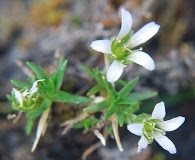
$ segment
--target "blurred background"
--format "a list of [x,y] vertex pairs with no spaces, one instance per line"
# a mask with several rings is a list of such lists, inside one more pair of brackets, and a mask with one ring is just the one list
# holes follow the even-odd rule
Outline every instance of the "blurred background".
[[[165,102],[167,110],[167,120],[180,115],[187,117],[185,123],[179,129],[172,133],[168,133],[168,137],[174,142],[177,148],[177,155],[171,155],[158,146],[156,142],[151,145],[138,156],[136,153],[138,138],[126,130],[126,126],[120,129],[120,133],[124,150],[122,153],[118,150],[114,140],[110,138],[106,147],[101,147],[86,159],[93,160],[185,160],[193,160],[195,156],[195,46],[195,23],[194,19],[195,11],[195,0],[165,0],[161,1],[149,0],[0,0],[0,160],[77,160],[81,159],[82,153],[91,145],[98,141],[96,137],[92,133],[82,134],[82,130],[71,130],[67,135],[61,136],[62,128],[58,127],[64,120],[75,116],[77,113],[76,109],[71,109],[55,103],[52,109],[52,116],[45,136],[41,139],[35,152],[31,154],[30,150],[35,136],[35,129],[32,135],[28,136],[25,135],[25,113],[16,124],[6,118],[9,113],[16,113],[11,110],[11,105],[6,98],[6,94],[10,93],[13,86],[10,82],[11,79],[25,80],[27,78],[22,68],[17,65],[19,61],[23,62],[30,61],[34,62],[44,67],[46,72],[49,72],[53,65],[55,60],[54,55],[57,49],[69,61],[65,76],[63,88],[70,93],[83,94],[90,88],[91,84],[87,83],[89,77],[81,70],[80,65],[86,65],[93,68],[96,67],[103,68],[103,54],[92,51],[90,44],[93,40],[108,38],[118,34],[121,22],[120,15],[120,9],[123,7],[131,12],[133,19],[133,30],[136,31],[145,24],[151,21],[158,23],[161,27],[158,33],[150,42],[143,45],[143,49],[153,57],[156,65],[156,70],[150,72],[135,64],[126,68],[122,78],[129,80],[136,76],[140,76],[139,84],[136,89],[139,91],[150,90],[154,90],[159,93],[157,97],[144,103],[141,107],[141,111],[151,113],[155,104],[163,100]],[[67,109],[72,110],[71,114],[64,116],[67,112]]]

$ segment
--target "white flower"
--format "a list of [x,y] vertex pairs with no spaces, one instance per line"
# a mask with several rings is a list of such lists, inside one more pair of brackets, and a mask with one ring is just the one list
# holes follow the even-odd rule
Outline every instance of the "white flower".
[[29,93],[29,91],[28,93],[26,89],[24,92],[21,92],[17,90],[18,89],[13,88],[13,91],[15,98],[18,102],[20,106],[23,106],[23,102],[25,98]]
[[38,90],[38,86],[37,88],[38,82],[43,81],[45,80],[43,79],[40,80],[38,80],[34,82],[32,86],[29,90],[29,92],[27,88],[26,90],[22,92],[17,90],[18,89],[13,88],[13,94],[16,101],[18,102],[19,106],[20,107],[24,107],[24,102],[29,102],[29,101],[32,97]]
[[151,71],[155,68],[154,62],[152,58],[146,53],[140,50],[133,50],[133,48],[139,46],[139,45],[144,43],[154,36],[158,31],[160,27],[159,25],[153,22],[151,22],[142,27],[141,29],[132,35],[131,26],[132,28],[132,18],[130,13],[124,9],[121,9],[122,22],[121,27],[121,28],[117,37],[112,40],[97,40],[93,42],[92,41],[91,47],[95,50],[103,53],[110,56],[114,60],[111,65],[109,69],[106,77],[109,82],[114,82],[120,78],[124,69],[125,65],[134,62],[142,66]]
[[176,149],[174,144],[169,138],[165,136],[167,130],[168,131],[173,131],[180,127],[184,122],[185,120],[185,118],[181,116],[174,118],[170,120],[164,121],[163,119],[165,116],[166,115],[164,102],[157,103],[152,113],[152,116],[144,121],[143,123],[137,124],[133,124],[127,125],[127,129],[132,133],[138,136],[141,136],[141,138],[138,143],[138,148],[137,152],[141,152],[141,150],[146,148],[148,145],[149,144],[153,142],[153,139],[155,139],[158,144],[164,149],[168,151],[172,154],[174,154],[176,153]]

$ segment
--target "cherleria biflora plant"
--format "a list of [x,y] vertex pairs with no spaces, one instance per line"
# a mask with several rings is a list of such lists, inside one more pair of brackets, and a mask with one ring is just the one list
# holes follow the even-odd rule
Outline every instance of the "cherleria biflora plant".
[[[142,27],[139,31],[135,32],[131,29],[132,25],[132,18],[130,13],[124,9],[121,9],[122,23],[119,34],[109,40],[97,40],[91,43],[92,49],[104,53],[105,67],[103,70],[91,69],[85,66],[82,66],[83,71],[87,73],[90,77],[94,79],[94,85],[88,92],[86,96],[74,95],[60,89],[63,82],[67,61],[62,56],[59,60],[56,72],[49,75],[44,72],[43,68],[33,63],[29,62],[26,63],[32,73],[28,78],[26,82],[15,80],[10,81],[16,86],[8,97],[12,104],[13,109],[27,114],[26,134],[30,134],[36,119],[39,118],[35,140],[32,149],[33,152],[37,145],[41,135],[43,135],[48,124],[47,123],[51,108],[53,102],[74,104],[75,105],[83,106],[83,112],[69,120],[62,123],[61,126],[64,127],[63,134],[66,134],[69,129],[74,128],[82,128],[85,132],[92,131],[100,141],[102,145],[106,146],[106,140],[109,135],[114,135],[119,151],[123,151],[123,147],[119,135],[118,126],[122,127],[126,124],[128,130],[132,133],[141,137],[138,143],[138,147],[137,152],[140,152],[155,140],[162,148],[168,151],[172,154],[176,154],[176,148],[173,142],[166,136],[166,132],[175,130],[183,124],[186,118],[180,116],[164,122],[165,112],[165,107],[164,102],[161,102],[156,105],[151,115],[146,113],[136,114],[144,100],[151,98],[157,95],[157,93],[150,91],[139,93],[141,92],[135,92],[134,90],[139,78],[137,77],[128,82],[119,79],[121,76],[125,67],[133,62],[138,64],[151,71],[155,69],[155,65],[153,59],[145,52],[143,52],[141,48],[136,48],[154,36],[158,31],[160,26],[154,22],[151,22]],[[96,145],[87,150],[83,155],[82,159],[85,159],[89,153],[90,153],[101,145]]]

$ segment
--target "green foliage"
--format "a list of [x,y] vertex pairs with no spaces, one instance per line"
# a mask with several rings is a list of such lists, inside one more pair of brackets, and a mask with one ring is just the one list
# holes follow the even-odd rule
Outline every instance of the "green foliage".
[[138,82],[138,78],[133,78],[129,83],[123,82],[119,84],[123,86],[122,87],[118,92],[115,88],[114,85],[113,85],[106,80],[105,75],[96,69],[89,70],[91,69],[88,68],[83,66],[82,69],[90,75],[96,82],[95,86],[90,89],[88,93],[89,96],[92,96],[101,95],[103,100],[97,103],[95,102],[85,108],[84,109],[85,112],[95,113],[96,112],[100,112],[104,113],[103,119],[107,119],[113,115],[114,114],[116,114],[118,118],[119,124],[119,125],[123,127],[124,123],[131,123],[134,121],[135,117],[134,113],[138,110],[140,105],[142,101],[153,97],[158,93],[154,92],[146,92],[142,93],[134,92],[133,91],[135,87]]
[[[27,112],[27,118],[26,133],[29,134],[32,132],[33,126],[35,122],[35,119],[39,116],[50,107],[52,106],[53,102],[79,104],[83,103],[87,105],[83,110],[83,111],[91,113],[90,116],[79,122],[74,124],[73,128],[82,128],[86,131],[90,130],[97,124],[98,120],[95,116],[97,112],[102,112],[105,121],[113,115],[116,114],[118,118],[119,125],[122,126],[126,123],[129,124],[135,122],[141,122],[149,116],[145,114],[138,115],[137,118],[134,113],[138,110],[142,101],[156,96],[157,92],[146,92],[142,93],[134,92],[134,89],[138,82],[138,78],[134,78],[129,82],[119,81],[116,85],[118,84],[120,86],[115,86],[111,83],[106,80],[105,74],[96,69],[90,69],[82,65],[82,69],[92,77],[96,82],[94,86],[87,92],[88,97],[80,96],[71,94],[61,90],[60,89],[64,79],[64,75],[67,64],[67,60],[60,58],[57,68],[57,71],[51,75],[47,75],[41,67],[31,62],[27,62],[27,65],[35,75],[31,77],[28,77],[27,81],[12,80],[13,85],[14,85],[19,89],[13,89],[12,94],[7,96],[10,101],[12,101],[12,108],[18,111]],[[120,89],[115,90],[115,87]]]
[[[71,103],[73,104],[88,103],[92,101],[92,99],[87,97],[79,96],[68,93],[60,90],[64,77],[65,70],[67,65],[67,60],[65,60],[61,57],[59,60],[58,67],[57,65],[57,70],[54,74],[48,75],[46,74],[42,68],[34,63],[28,62],[26,63],[29,68],[31,69],[34,74],[34,76],[28,78],[27,82],[17,80],[13,80],[11,81],[18,89],[13,90],[11,94],[11,95],[6,96],[12,101],[12,107],[13,109],[18,111],[27,112],[27,118],[28,118],[27,122],[26,133],[29,134],[31,133],[35,119],[42,114],[46,110],[50,107],[51,107],[53,102]],[[36,91],[31,94],[32,90]],[[37,82],[35,81],[38,80]]]

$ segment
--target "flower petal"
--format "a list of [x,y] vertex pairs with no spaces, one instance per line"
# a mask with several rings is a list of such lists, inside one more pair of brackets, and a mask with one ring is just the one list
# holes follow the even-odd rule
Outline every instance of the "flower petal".
[[108,70],[107,75],[107,81],[112,82],[113,82],[117,81],[120,77],[124,69],[124,67],[123,63],[122,63],[119,61],[114,60]]
[[14,88],[13,89],[15,98],[16,98],[20,105],[22,105],[23,101],[23,98],[21,92],[17,90]]
[[111,54],[112,53],[111,48],[111,41],[109,40],[95,40],[97,41],[93,41],[91,45],[90,45],[94,50],[107,54]]
[[164,118],[166,114],[164,102],[159,102],[161,103],[156,104],[154,109],[152,113],[152,119],[163,119]]
[[137,153],[141,152],[141,150],[146,148],[148,146],[148,142],[146,138],[145,139],[144,134],[139,141],[138,144],[138,146]]
[[179,116],[180,117],[173,118],[173,119],[161,122],[158,122],[158,126],[165,131],[173,131],[180,127],[184,122],[185,121],[185,117]]
[[38,91],[38,87],[37,86],[38,82],[43,81],[45,80],[43,79],[39,80],[38,80],[34,82],[30,90],[30,94],[31,96],[36,92]]
[[157,132],[156,132],[153,134],[154,138],[160,146],[164,149],[168,151],[172,154],[175,154],[176,152],[176,148],[174,144],[169,138],[165,136],[161,133]]
[[121,14],[122,18],[121,16],[122,21],[121,19],[122,22],[120,31],[118,35],[118,38],[122,39],[123,37],[127,35],[130,31],[132,26],[132,18],[130,12],[129,12],[122,8],[121,10]]
[[142,66],[151,71],[155,69],[154,61],[153,60],[147,53],[140,51],[135,51],[127,57],[127,59],[136,63]]
[[30,94],[27,89],[21,93],[22,97],[23,98],[28,95]]
[[141,136],[143,132],[142,130],[144,125],[144,124],[129,124],[128,126],[127,124],[127,129],[132,133],[138,136]]
[[135,47],[139,46],[139,45],[144,43],[154,36],[158,31],[160,27],[160,25],[159,25],[154,22],[151,22],[149,23],[144,26],[134,34],[133,35],[129,41],[128,44],[128,46],[132,48]]

